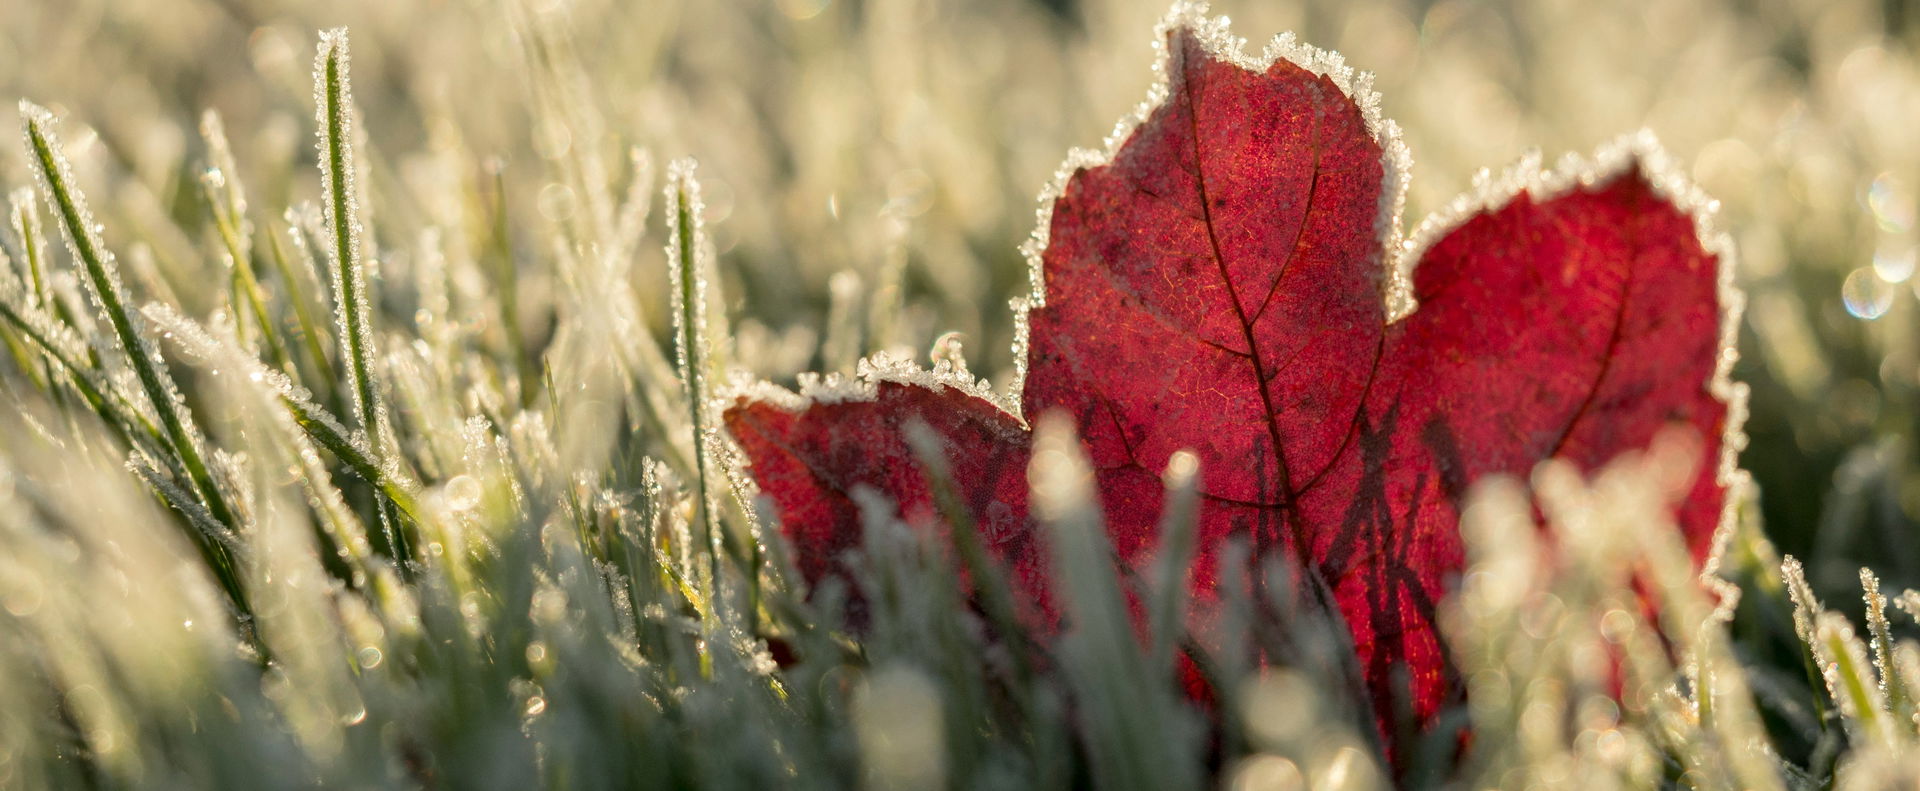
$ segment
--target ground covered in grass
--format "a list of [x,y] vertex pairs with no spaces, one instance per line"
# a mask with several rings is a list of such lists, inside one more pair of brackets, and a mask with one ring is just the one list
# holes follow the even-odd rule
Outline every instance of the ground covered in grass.
[[[1209,635],[1136,639],[1133,608],[1177,608],[1193,477],[1169,473],[1164,575],[1118,576],[1071,431],[1040,431],[1032,476],[1053,561],[1044,571],[1076,625],[1058,638],[1028,635],[1002,605],[960,591],[1005,570],[915,532],[874,506],[850,574],[809,591],[719,423],[712,398],[741,376],[791,384],[802,370],[854,374],[873,352],[1013,378],[1010,296],[1025,292],[1034,193],[1070,146],[1093,144],[1151,83],[1149,38],[1162,4],[1014,1],[628,5],[594,1],[315,6],[187,1],[138,5],[28,3],[0,25],[0,85],[29,98],[0,174],[11,187],[0,254],[0,787],[375,787],[1370,788],[1383,786],[1873,788],[1914,783],[1920,660],[1911,431],[1916,386],[1914,153],[1902,133],[1920,92],[1920,21],[1882,3],[1761,3],[1592,8],[1380,1],[1221,8],[1244,36],[1291,29],[1371,70],[1421,165],[1408,216],[1444,205],[1479,168],[1537,144],[1552,155],[1649,125],[1721,204],[1749,300],[1737,376],[1753,388],[1738,524],[1717,571],[1728,587],[1702,586],[1664,508],[1662,455],[1637,455],[1588,480],[1558,466],[1477,492],[1463,518],[1470,563],[1440,622],[1466,697],[1388,755],[1341,626],[1295,569],[1227,548],[1220,573],[1237,581]],[[1197,705],[1181,684],[1188,660],[1216,692]]]

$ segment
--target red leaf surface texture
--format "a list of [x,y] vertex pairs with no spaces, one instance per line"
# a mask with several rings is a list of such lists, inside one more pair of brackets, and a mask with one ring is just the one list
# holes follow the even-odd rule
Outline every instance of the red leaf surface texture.
[[1232,536],[1289,557],[1329,588],[1351,631],[1360,669],[1384,718],[1403,688],[1422,721],[1457,692],[1433,618],[1464,562],[1458,519],[1467,487],[1488,474],[1524,475],[1554,456],[1591,471],[1677,423],[1698,435],[1703,472],[1678,505],[1676,518],[1696,559],[1705,563],[1727,510],[1743,391],[1727,379],[1738,294],[1729,286],[1727,244],[1709,225],[1713,205],[1687,184],[1648,135],[1628,137],[1548,171],[1524,160],[1404,235],[1399,222],[1409,158],[1393,123],[1380,117],[1368,75],[1350,70],[1337,56],[1278,37],[1260,57],[1244,54],[1223,23],[1184,5],[1170,14],[1158,40],[1160,82],[1102,153],[1074,152],[1043,199],[1033,243],[1035,291],[1021,307],[1023,376],[1004,400],[950,362],[931,372],[885,358],[866,362],[856,381],[809,382],[798,395],[763,388],[735,397],[724,416],[810,580],[833,575],[862,532],[854,493],[866,486],[896,502],[906,522],[944,530],[904,431],[920,420],[945,441],[956,480],[988,547],[1011,568],[1018,593],[1050,624],[1044,547],[1027,512],[1028,419],[1053,409],[1070,415],[1089,454],[1119,561],[1140,566],[1153,553],[1168,456],[1185,448],[1198,456],[1203,482],[1193,586],[1198,614],[1218,595],[1217,553]]

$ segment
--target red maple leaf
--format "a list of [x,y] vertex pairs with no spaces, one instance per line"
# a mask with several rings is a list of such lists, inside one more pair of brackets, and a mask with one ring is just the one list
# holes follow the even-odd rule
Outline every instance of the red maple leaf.
[[1370,77],[1283,35],[1258,59],[1243,54],[1223,23],[1178,6],[1161,30],[1161,83],[1101,154],[1075,152],[1044,199],[1031,246],[1037,281],[1016,352],[1025,362],[1016,415],[971,378],[923,371],[893,361],[867,364],[859,381],[735,400],[724,416],[810,580],[835,574],[862,532],[852,493],[865,486],[891,497],[907,522],[943,529],[904,430],[921,420],[943,439],[972,517],[1036,611],[1049,612],[1045,562],[1027,509],[1030,432],[1022,417],[1057,409],[1070,415],[1087,449],[1120,561],[1138,565],[1152,552],[1168,456],[1184,448],[1198,455],[1204,486],[1192,583],[1201,611],[1217,591],[1215,552],[1236,535],[1263,551],[1282,551],[1333,590],[1384,723],[1397,684],[1409,683],[1412,710],[1425,722],[1455,690],[1433,619],[1464,561],[1458,514],[1467,487],[1486,474],[1522,475],[1552,456],[1592,470],[1676,423],[1697,432],[1705,465],[1675,515],[1697,560],[1705,561],[1725,514],[1742,391],[1727,379],[1737,295],[1727,281],[1724,238],[1707,228],[1711,205],[1678,175],[1648,136],[1630,137],[1548,173],[1524,161],[1402,238],[1399,220],[1409,159],[1393,124],[1379,117]]

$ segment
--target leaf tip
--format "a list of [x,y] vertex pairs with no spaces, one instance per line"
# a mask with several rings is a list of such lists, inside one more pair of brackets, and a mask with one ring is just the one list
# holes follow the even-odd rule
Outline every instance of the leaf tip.
[[26,98],[21,98],[18,102],[19,111],[24,122],[36,126],[51,123],[54,117],[50,110]]
[[323,55],[331,55],[336,51],[343,56],[347,53],[349,36],[349,28],[344,25],[319,31],[319,48]]

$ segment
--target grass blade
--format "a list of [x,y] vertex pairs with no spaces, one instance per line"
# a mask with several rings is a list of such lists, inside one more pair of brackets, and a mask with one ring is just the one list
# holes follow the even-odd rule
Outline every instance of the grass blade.
[[[337,333],[347,369],[355,422],[376,462],[388,453],[385,412],[375,377],[375,355],[369,288],[361,252],[361,230],[356,199],[348,41],[346,28],[339,28],[321,33],[315,61],[315,94],[325,222],[331,247]],[[390,497],[380,497],[377,507],[387,550],[404,571],[413,559],[405,529]]]
[[1119,789],[1198,788],[1197,764],[1191,751],[1193,733],[1173,696],[1171,680],[1149,672],[1130,623],[1127,605],[1115,572],[1112,547],[1107,543],[1091,469],[1068,417],[1056,414],[1041,415],[1035,429],[1034,450],[1028,473],[1035,513],[1046,528],[1054,570],[1055,588],[1064,601],[1062,609],[1072,627],[1057,651],[1082,712],[1079,722],[1093,758],[1096,786]]
[[[310,369],[331,395],[338,377],[324,343],[325,335],[310,309],[306,295],[278,235],[269,231],[266,235],[269,257],[285,291],[286,301],[291,305],[299,335],[303,339]],[[291,237],[298,238],[298,230],[290,227],[288,231]]]
[[1851,736],[1856,739],[1869,739],[1886,746],[1895,745],[1895,736],[1887,720],[1886,701],[1874,679],[1865,648],[1844,616],[1831,612],[1821,612],[1815,621],[1813,650],[1817,654],[1828,691],[1835,702]]
[[273,364],[282,370],[291,370],[291,363],[277,324],[268,308],[268,301],[254,272],[251,255],[251,228],[246,216],[247,206],[244,192],[238,180],[238,171],[219,115],[211,109],[202,115],[201,131],[209,150],[210,166],[201,176],[201,186],[236,280],[237,289],[249,309]]
[[23,100],[21,107],[30,158],[45,199],[56,214],[75,259],[83,268],[88,291],[108,323],[164,429],[172,451],[186,471],[201,503],[215,520],[233,530],[239,522],[205,461],[202,439],[172,377],[144,330],[140,318],[127,307],[127,296],[112,255],[102,243],[82,195],[72,187],[71,167],[61,153],[52,129],[53,117],[46,110]]
[[1157,560],[1152,581],[1150,613],[1150,627],[1152,667],[1157,671],[1169,668],[1175,648],[1180,642],[1183,629],[1181,622],[1188,595],[1188,571],[1191,567],[1197,541],[1198,489],[1199,473],[1197,456],[1187,452],[1177,452],[1170,457],[1163,477],[1166,488],[1166,498],[1161,520]]
[[102,377],[102,373],[87,360],[85,346],[66,325],[58,323],[43,311],[25,303],[8,286],[0,286],[0,316],[45,357],[50,366],[64,373],[91,410],[100,416],[131,447],[139,447],[168,458],[166,436],[147,414]]
[[694,177],[695,163],[691,160],[677,160],[668,167],[666,192],[669,233],[667,256],[670,269],[678,369],[692,425],[696,520],[703,532],[701,539],[709,554],[710,583],[717,589],[723,538],[715,512],[708,471],[710,451],[708,435],[714,422],[708,413],[710,350],[706,320],[708,274],[704,259],[705,242],[699,182]]
[[1886,597],[1881,593],[1878,576],[1863,567],[1860,572],[1866,619],[1871,640],[1874,667],[1878,674],[1880,692],[1889,711],[1901,721],[1912,724],[1915,704],[1896,663],[1894,640],[1886,613]]
[[51,307],[55,305],[51,282],[46,269],[43,235],[37,210],[30,189],[22,188],[12,195],[10,217],[12,227],[21,245],[21,255],[29,276],[28,280],[30,304]]
[[989,557],[980,537],[977,524],[961,498],[940,438],[925,422],[917,418],[903,426],[904,434],[926,476],[935,505],[949,525],[951,540],[972,589],[993,625],[1013,648],[1010,652],[1018,681],[1028,683],[1032,674],[1031,646],[1019,622],[1017,607],[1010,593],[1012,589],[1002,568]]

